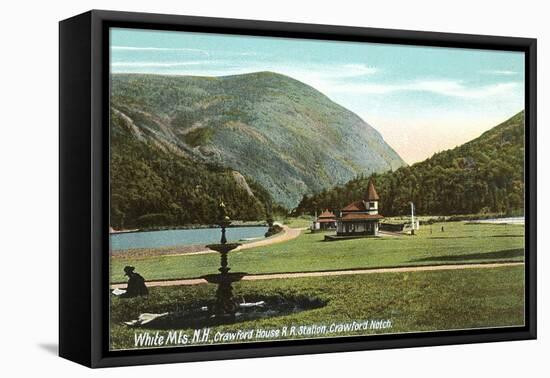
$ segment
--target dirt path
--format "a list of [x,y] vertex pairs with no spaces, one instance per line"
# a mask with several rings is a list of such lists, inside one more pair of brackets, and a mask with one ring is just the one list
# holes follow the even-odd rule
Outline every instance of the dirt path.
[[[295,273],[279,273],[267,274],[247,275],[243,277],[242,281],[250,281],[276,279],[311,277],[337,276],[363,274],[392,273],[427,271],[452,270],[469,269],[485,269],[502,267],[523,265],[523,262],[508,262],[506,263],[490,263],[468,264],[437,265],[427,266],[404,267],[388,268],[358,269],[331,271],[303,272]],[[150,281],[146,282],[147,287],[164,286],[174,286],[207,284],[207,281],[201,278],[196,278],[192,279],[171,280],[157,281]],[[112,284],[110,288],[125,288],[127,284]]]
[[[275,244],[291,240],[297,238],[301,233],[303,229],[297,228],[291,228],[285,225],[282,225],[283,231],[271,237],[248,243],[243,244],[239,247],[234,250],[235,251],[245,250],[247,249]],[[208,249],[206,250],[193,252],[181,253],[175,253],[164,256],[198,255],[205,254],[218,253],[214,251]]]
[[240,250],[258,247],[270,245],[279,243],[291,240],[297,238],[301,233],[304,230],[300,228],[291,228],[285,225],[282,225],[283,231],[277,234],[272,237],[263,239],[249,243],[243,244],[235,250]]

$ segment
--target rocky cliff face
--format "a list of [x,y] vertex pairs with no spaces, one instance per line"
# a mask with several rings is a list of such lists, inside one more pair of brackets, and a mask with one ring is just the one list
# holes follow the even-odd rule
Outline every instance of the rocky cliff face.
[[296,206],[304,194],[311,194],[348,181],[358,175],[393,170],[406,164],[386,142],[378,132],[355,114],[332,101],[314,88],[291,78],[270,71],[215,78],[207,77],[168,76],[128,74],[112,75],[112,113],[125,122],[135,139],[145,146],[154,146],[181,157],[198,163],[220,165],[239,172],[234,176],[240,187],[247,191],[243,175],[251,178],[268,192],[275,202],[290,209]]

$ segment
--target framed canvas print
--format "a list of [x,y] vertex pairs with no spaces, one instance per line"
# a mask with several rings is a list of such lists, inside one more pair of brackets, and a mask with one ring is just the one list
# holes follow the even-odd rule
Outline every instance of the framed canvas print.
[[527,339],[536,338],[536,117],[536,41],[532,39],[101,11],[92,11],[60,22],[60,356],[94,367]]

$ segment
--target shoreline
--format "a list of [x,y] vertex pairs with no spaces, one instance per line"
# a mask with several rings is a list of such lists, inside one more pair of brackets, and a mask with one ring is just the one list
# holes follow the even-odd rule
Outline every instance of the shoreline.
[[[187,246],[182,246],[155,248],[146,248],[122,250],[118,251],[110,251],[110,257],[113,259],[136,258],[142,258],[166,256],[196,255],[218,253],[218,252],[209,249],[204,245],[185,245]],[[242,243],[242,244],[233,251],[239,251],[247,249],[279,243],[297,238],[302,233],[303,229],[299,228],[291,228],[285,225],[284,226],[282,231],[269,237]]]
[[[109,233],[112,235],[132,233],[161,231],[182,230],[210,229],[220,228],[220,226],[216,224],[196,224],[198,225],[178,226],[169,227],[147,228],[123,230],[117,230],[111,229]],[[268,227],[267,223],[260,223],[256,222],[252,223],[247,223],[243,222],[241,223],[232,224],[226,227],[229,228],[257,227]]]

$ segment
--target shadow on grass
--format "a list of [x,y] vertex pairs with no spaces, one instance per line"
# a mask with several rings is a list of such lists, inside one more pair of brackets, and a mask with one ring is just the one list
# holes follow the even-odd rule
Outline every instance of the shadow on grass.
[[295,296],[287,295],[278,295],[266,296],[248,295],[248,307],[239,306],[236,300],[232,302],[236,305],[235,311],[220,315],[216,313],[214,299],[201,300],[194,304],[188,305],[186,310],[170,311],[168,309],[151,320],[143,316],[152,314],[148,312],[140,314],[137,320],[123,321],[129,328],[160,329],[164,330],[185,329],[197,329],[206,327],[230,324],[288,315],[319,308],[326,306],[328,302],[319,298],[302,295]]
[[320,239],[313,241],[316,243],[325,243],[329,242],[334,244],[336,247],[338,244],[338,242],[347,241],[363,241],[367,240],[372,241],[385,241],[383,242],[392,241],[401,241],[411,236],[403,234],[404,235],[388,236],[379,236],[375,237],[371,236],[359,237],[336,239],[329,241],[324,239]]
[[444,240],[453,239],[473,239],[471,238],[480,239],[493,237],[498,238],[507,238],[524,237],[524,235],[497,235],[477,236],[470,236],[472,235],[466,236],[454,236],[450,235],[448,236],[435,236],[427,237],[427,239],[446,239]]
[[457,239],[470,239],[473,237],[471,236],[455,236],[449,235],[451,236],[441,236],[427,237],[427,239],[436,240],[440,240]]
[[436,256],[413,260],[410,262],[424,262],[429,261],[433,262],[450,261],[459,261],[476,260],[499,259],[509,259],[519,257],[524,257],[524,248],[518,249],[511,249],[503,250],[492,252],[480,253],[453,255]]
[[525,235],[518,234],[516,235],[493,235],[490,237],[524,237]]

